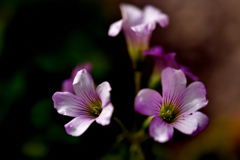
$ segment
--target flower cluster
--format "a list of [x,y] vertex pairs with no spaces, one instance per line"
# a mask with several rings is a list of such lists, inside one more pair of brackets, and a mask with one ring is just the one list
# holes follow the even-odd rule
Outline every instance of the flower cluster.
[[[108,34],[111,36],[116,36],[123,29],[126,38],[129,54],[133,64],[133,68],[135,72],[140,72],[134,69],[139,62],[144,63],[144,57],[148,56],[152,58],[154,62],[154,66],[150,77],[149,78],[148,88],[144,88],[138,91],[135,100],[135,111],[143,115],[153,117],[149,125],[149,134],[154,140],[162,143],[170,140],[173,136],[174,128],[187,135],[194,135],[203,130],[207,127],[209,120],[207,116],[198,110],[204,107],[209,103],[206,97],[206,90],[204,84],[198,81],[197,77],[191,73],[189,68],[183,65],[178,64],[175,59],[176,53],[164,53],[162,46],[149,47],[149,43],[151,35],[157,23],[162,27],[168,26],[169,22],[168,16],[155,7],[148,5],[142,10],[130,4],[121,4],[120,7],[122,14],[122,19],[114,23],[110,26]],[[70,79],[65,80],[62,85],[62,92],[56,92],[52,97],[54,104],[54,108],[61,114],[76,118],[65,125],[66,132],[73,136],[79,136],[84,133],[89,126],[95,121],[103,126],[108,125],[111,120],[114,108],[110,100],[110,94],[111,88],[109,82],[103,82],[95,88],[94,82],[90,73],[92,67],[90,63],[86,63],[76,67],[73,71]],[[162,87],[161,94],[157,91],[153,89],[155,85],[161,83]],[[193,82],[187,86],[187,81],[185,75],[189,77]],[[141,76],[136,76],[134,81],[141,81]],[[133,137],[124,132],[129,139]],[[120,122],[121,127],[124,125]],[[140,89],[140,86],[135,87]]]
[[156,23],[158,23],[161,27],[165,27],[168,26],[169,20],[167,15],[163,13],[158,9],[153,6],[149,5],[145,6],[143,10],[140,9],[135,6],[128,4],[124,4],[126,3],[120,5],[120,7],[122,15],[122,19],[112,24],[109,29],[108,35],[110,36],[114,36],[118,35],[122,28],[124,31],[128,47],[128,51],[132,60],[134,65],[143,59],[143,56],[142,51],[150,49],[149,48],[149,42],[152,32],[156,27]]

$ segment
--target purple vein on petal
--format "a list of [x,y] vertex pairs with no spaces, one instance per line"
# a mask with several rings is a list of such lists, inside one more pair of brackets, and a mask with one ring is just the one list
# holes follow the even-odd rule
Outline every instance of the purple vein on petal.
[[86,103],[90,104],[96,101],[96,100],[100,101],[100,100],[95,91],[94,87],[94,83],[91,75],[84,69],[80,71],[79,71],[74,79],[73,83],[73,87],[76,94],[82,98]]
[[87,115],[88,113],[88,107],[86,103],[79,97],[69,92],[56,92],[52,97],[52,98],[54,102],[54,107],[58,112],[58,113],[69,116],[74,117],[81,115]]

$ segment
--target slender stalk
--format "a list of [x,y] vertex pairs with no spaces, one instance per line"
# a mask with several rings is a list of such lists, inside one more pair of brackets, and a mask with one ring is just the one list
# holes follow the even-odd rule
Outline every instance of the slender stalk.
[[132,143],[130,147],[130,160],[145,160],[145,157],[143,153],[140,145],[138,144],[140,143]]
[[135,71],[134,74],[135,88],[135,94],[136,96],[139,90],[140,90],[141,76],[141,72],[139,71]]
[[[137,123],[137,118],[138,116],[136,112],[134,112],[133,128],[132,133],[128,134],[129,135],[128,137],[131,142],[130,149],[130,160],[134,160],[136,159],[141,160],[145,160],[145,158],[140,145],[141,141],[145,138],[144,135],[144,130],[142,130],[136,131],[138,130]],[[142,71],[141,67],[137,66],[138,65],[138,61],[133,68],[134,69],[134,73],[135,91],[135,96],[137,95],[141,87],[141,79]],[[138,59],[139,62],[140,60],[142,64],[142,58],[140,55],[141,59],[141,60]],[[138,54],[142,55],[142,52],[138,52]]]
[[[141,77],[141,72],[139,71],[135,71],[134,74],[135,88],[135,96],[136,96],[140,89]],[[137,114],[138,113],[134,112],[134,116],[133,127],[133,131],[136,131],[137,129]]]
[[128,133],[128,131],[124,125],[121,121],[122,120],[120,120],[116,117],[114,117],[114,120],[118,123],[121,128],[124,135],[126,136]]
[[143,123],[142,126],[141,130],[143,131],[147,130],[146,129],[149,125],[154,116],[150,116],[146,118]]

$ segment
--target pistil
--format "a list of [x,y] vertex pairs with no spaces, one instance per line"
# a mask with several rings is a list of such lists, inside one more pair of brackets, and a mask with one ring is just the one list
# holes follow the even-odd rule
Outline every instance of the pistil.
[[160,116],[165,122],[170,123],[174,122],[177,117],[178,113],[179,113],[177,109],[178,108],[172,105],[165,105],[167,104],[164,105],[161,107],[159,115],[160,115]]
[[101,106],[102,106],[101,102],[96,102],[91,104],[89,110],[90,108],[90,112],[93,117],[98,117],[100,114],[102,110]]

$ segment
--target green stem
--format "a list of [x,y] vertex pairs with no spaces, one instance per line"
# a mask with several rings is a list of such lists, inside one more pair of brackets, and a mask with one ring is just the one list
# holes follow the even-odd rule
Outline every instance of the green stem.
[[[135,94],[136,96],[139,91],[140,89],[141,76],[141,72],[139,71],[135,71],[134,74],[135,88]],[[137,129],[137,114],[135,111],[134,114],[133,127],[133,131],[136,131]]]
[[145,160],[145,158],[140,145],[138,144],[140,143],[132,143],[130,147],[130,160]]
[[135,88],[135,92],[136,96],[137,94],[140,89],[141,77],[141,72],[139,71],[135,71],[134,74]]
[[128,131],[124,125],[121,121],[122,120],[120,120],[116,117],[114,117],[114,120],[118,123],[121,128],[124,135],[126,136],[128,133]]
[[144,121],[142,125],[142,128],[140,128],[144,131],[145,131],[147,127],[148,127],[154,116],[150,116],[148,117],[144,120]]

